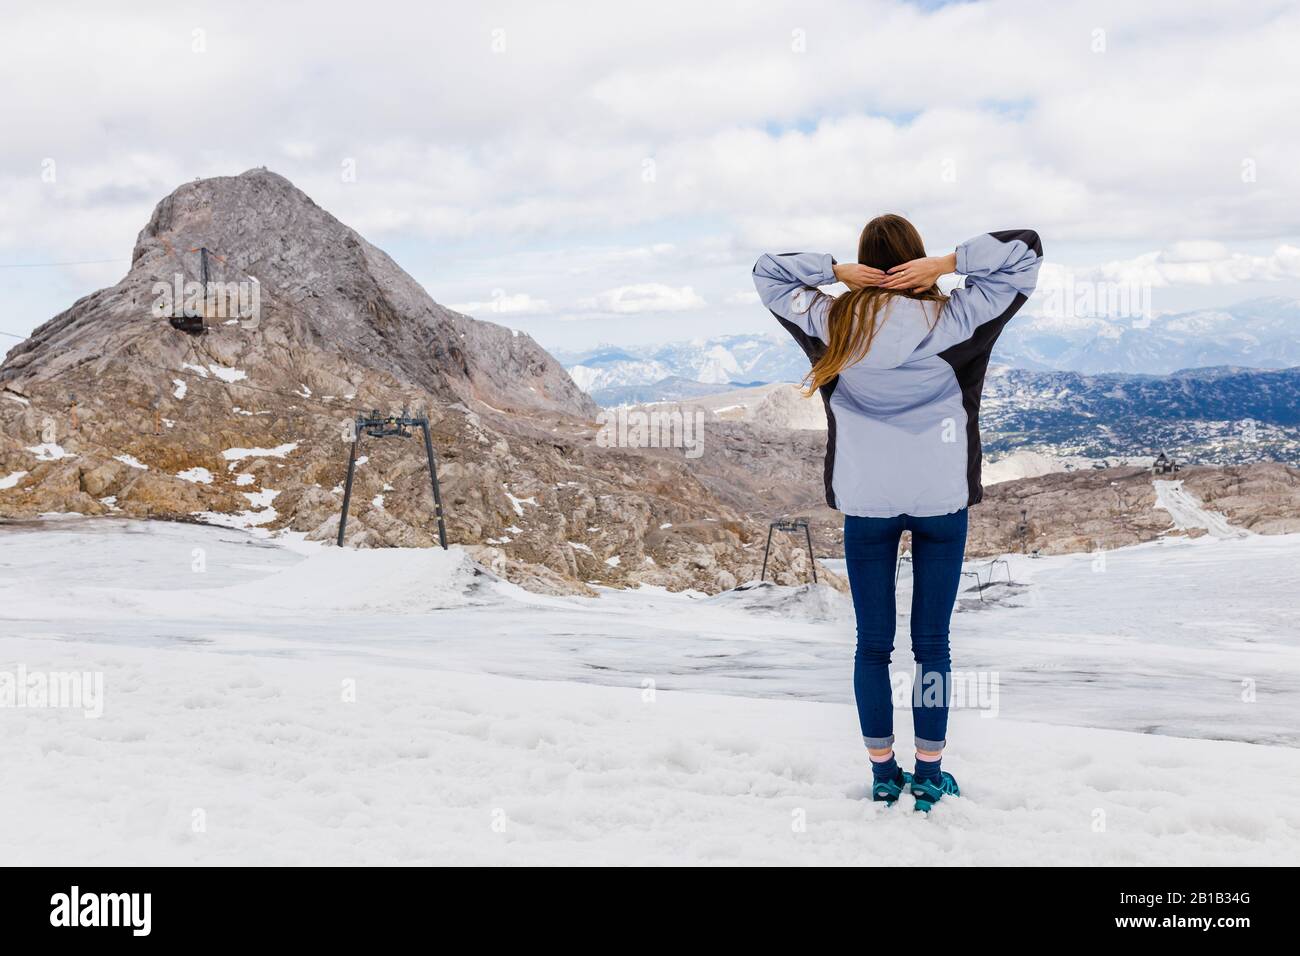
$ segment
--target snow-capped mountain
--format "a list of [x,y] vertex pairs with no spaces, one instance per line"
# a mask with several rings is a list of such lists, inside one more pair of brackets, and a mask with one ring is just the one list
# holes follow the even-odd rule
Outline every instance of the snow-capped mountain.
[[1259,368],[1282,368],[1300,365],[1300,300],[1272,297],[1251,300],[1223,309],[1210,309],[1133,318],[1022,316],[1011,323],[1001,337],[994,352],[996,361],[1024,368],[1065,370],[1085,373],[1124,372],[1144,374],[1166,374],[1182,369],[1226,365]]
[[[1227,366],[1254,368],[1286,368],[1300,365],[1300,300],[1274,297],[1247,301],[1230,307],[1135,318],[1020,316],[1008,326],[994,350],[995,363],[1028,369],[1098,373],[1168,374],[1182,369]],[[808,369],[807,359],[789,336],[775,327],[770,332],[721,336],[652,346],[620,348],[605,345],[584,353],[556,353],[580,387],[589,392],[617,388],[650,386],[669,377],[728,387],[746,383],[800,381]]]
[[590,393],[610,389],[653,385],[667,378],[682,379],[719,386],[721,391],[739,384],[801,380],[808,368],[807,359],[788,335],[778,330],[765,333],[730,335],[650,346],[624,348],[604,345],[587,352],[554,352],[579,386]]
[[583,355],[571,364],[566,362],[566,368],[578,387],[589,393],[613,387],[652,383],[675,375],[670,367],[653,359],[639,357],[623,350],[603,345],[594,352]]

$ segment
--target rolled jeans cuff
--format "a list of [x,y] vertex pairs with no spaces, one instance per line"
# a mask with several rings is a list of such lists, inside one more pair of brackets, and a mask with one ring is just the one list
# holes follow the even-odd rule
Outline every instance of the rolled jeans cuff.
[[927,740],[920,738],[914,738],[915,748],[919,750],[930,752],[935,752],[942,751],[946,744],[946,740],[934,741]]
[[879,749],[892,748],[895,738],[893,734],[886,737],[863,737],[865,746],[870,749]]

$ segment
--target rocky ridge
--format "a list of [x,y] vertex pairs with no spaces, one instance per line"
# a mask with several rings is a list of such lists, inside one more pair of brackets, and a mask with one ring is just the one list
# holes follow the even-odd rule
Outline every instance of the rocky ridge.
[[[759,518],[719,498],[690,470],[681,450],[606,448],[597,441],[596,407],[547,352],[526,335],[444,309],[383,253],[275,173],[262,170],[185,184],[160,202],[136,242],[129,273],[118,283],[79,300],[10,352],[0,369],[0,516],[24,517],[53,512],[195,520],[302,532],[324,542],[335,537],[348,449],[347,423],[368,409],[427,413],[438,453],[450,537],[503,576],[540,591],[581,592],[593,584],[722,590],[758,575],[767,528]],[[365,441],[347,531],[353,546],[430,546],[436,529],[421,446],[414,438]],[[154,313],[161,285],[198,278],[200,247],[208,249],[212,281],[256,284],[261,310],[254,317],[209,313],[205,334],[187,335]],[[772,564],[779,581],[802,582],[810,557],[794,544],[777,542]]]

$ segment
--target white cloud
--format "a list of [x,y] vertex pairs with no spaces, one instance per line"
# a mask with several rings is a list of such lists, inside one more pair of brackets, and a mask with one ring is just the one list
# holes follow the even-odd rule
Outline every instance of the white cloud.
[[1175,243],[1159,254],[1162,262],[1171,263],[1204,262],[1227,258],[1229,254],[1227,246],[1221,242],[1209,240],[1183,240]]
[[[119,8],[74,2],[14,8],[0,37],[0,81],[24,94],[7,100],[0,170],[0,263],[129,257],[132,242],[157,201],[183,181],[265,165],[289,177],[321,205],[380,245],[463,312],[558,319],[586,307],[668,316],[729,299],[759,252],[804,248],[850,256],[862,222],[881,211],[912,217],[936,251],[987,229],[1029,226],[1044,234],[1050,262],[1115,260],[1100,268],[1154,275],[1168,283],[1245,282],[1244,276],[1295,277],[1289,259],[1233,254],[1246,243],[1292,244],[1300,234],[1300,125],[1292,119],[1300,8],[1257,0],[1188,10],[1177,0],[1074,0],[1049,4],[996,0],[931,9],[898,0],[839,0],[810,12],[795,0],[760,0],[743,8],[663,0],[653,6],[576,2],[557,9],[511,0],[491,5],[392,5],[320,0],[310,43],[288,42],[302,31],[298,9],[239,0],[209,6],[190,25],[161,0]],[[31,327],[122,273],[126,263],[75,273],[28,271],[6,297]],[[1117,250],[1170,248],[1151,261],[1123,260]],[[186,77],[183,84],[156,83],[159,61]],[[1224,244],[1219,250],[1175,243],[1194,236]],[[529,289],[498,300],[483,295],[497,286]],[[206,53],[192,52],[193,28],[205,30]],[[355,183],[339,176],[343,159],[355,159]],[[676,289],[613,298],[618,288]],[[1097,25],[1106,28],[1106,51],[1092,52]],[[794,28],[805,30],[806,53],[790,45]],[[55,160],[56,181],[41,179],[44,159]],[[493,30],[504,30],[505,50],[493,53]]]
[[[1289,102],[1294,79],[1289,52],[1300,35],[1300,11],[1244,3],[1188,16],[1180,3],[961,4],[929,12],[901,2],[843,3],[842,14],[864,30],[839,28],[833,5],[810,23],[801,4],[767,2],[736,13],[667,0],[651,9],[576,3],[559,13],[508,2],[491,10],[405,7],[400,32],[377,10],[366,16],[341,1],[321,3],[321,44],[285,44],[301,28],[294,11],[258,6],[259,30],[247,30],[248,2],[206,9],[207,52],[192,53],[190,30],[171,26],[163,3],[112,10],[88,3],[69,14],[33,7],[16,14],[0,45],[0,74],[26,93],[9,104],[1,175],[36,208],[73,214],[110,207],[104,189],[140,191],[131,222],[136,229],[155,199],[186,179],[268,163],[362,231],[453,238],[522,232],[559,236],[680,216],[700,207],[744,222],[751,235],[791,210],[822,240],[879,209],[905,207],[937,230],[984,228],[999,215],[1028,214],[1042,231],[1077,230],[1091,238],[1163,233],[1280,235],[1279,220],[1295,225],[1285,201],[1300,183],[1294,156],[1300,137]],[[198,101],[208,128],[242,131],[230,140],[174,136],[174,116],[191,115]],[[185,87],[149,87],[158,57],[186,67]],[[36,156],[60,161],[60,186],[42,193]],[[29,224],[67,239],[87,224],[60,225],[58,215]],[[1093,22],[1108,24],[1107,51],[1091,52]],[[51,119],[73,105],[95,123],[63,124]],[[789,31],[798,24],[807,32],[807,53],[792,52]],[[356,159],[357,182],[340,182],[340,162]],[[431,36],[436,38],[440,72],[426,69]],[[491,52],[491,30],[505,29],[505,52]],[[1241,162],[1256,163],[1257,182],[1241,182]],[[655,159],[655,182],[641,178],[646,158]],[[404,95],[376,98],[378,86]],[[949,160],[956,181],[941,178]]]
[[1221,243],[1209,241],[1189,241],[1175,244],[1171,249],[1149,253],[1123,260],[1115,260],[1091,267],[1076,268],[1045,262],[1040,275],[1039,289],[1046,289],[1067,283],[1097,282],[1158,287],[1177,285],[1207,286],[1300,279],[1300,247],[1283,243],[1268,255],[1249,255],[1230,251]]
[[506,294],[500,290],[494,290],[491,298],[485,301],[474,301],[449,305],[448,308],[472,316],[480,316],[496,314],[535,315],[547,314],[552,311],[548,300],[533,297],[526,293]]
[[689,286],[674,287],[660,283],[638,283],[609,289],[582,301],[579,307],[587,311],[620,314],[659,313],[688,311],[703,308],[706,304],[705,300]]

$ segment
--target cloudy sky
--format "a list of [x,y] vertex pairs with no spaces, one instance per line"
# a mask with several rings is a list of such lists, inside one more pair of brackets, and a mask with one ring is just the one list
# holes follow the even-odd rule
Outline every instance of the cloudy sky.
[[184,181],[266,166],[289,177],[319,203],[389,252],[442,303],[528,331],[550,348],[646,342],[767,328],[770,319],[753,301],[749,267],[761,251],[817,250],[852,259],[862,222],[886,210],[912,217],[936,254],[978,231],[1029,226],[1041,232],[1049,261],[1082,277],[1149,282],[1157,312],[1228,304],[1261,295],[1300,296],[1300,4],[1285,2],[870,2],[443,3],[439,2],[171,3],[4,3],[0,47],[0,288],[6,300],[0,330],[22,334],[126,271],[132,245],[156,201]]

